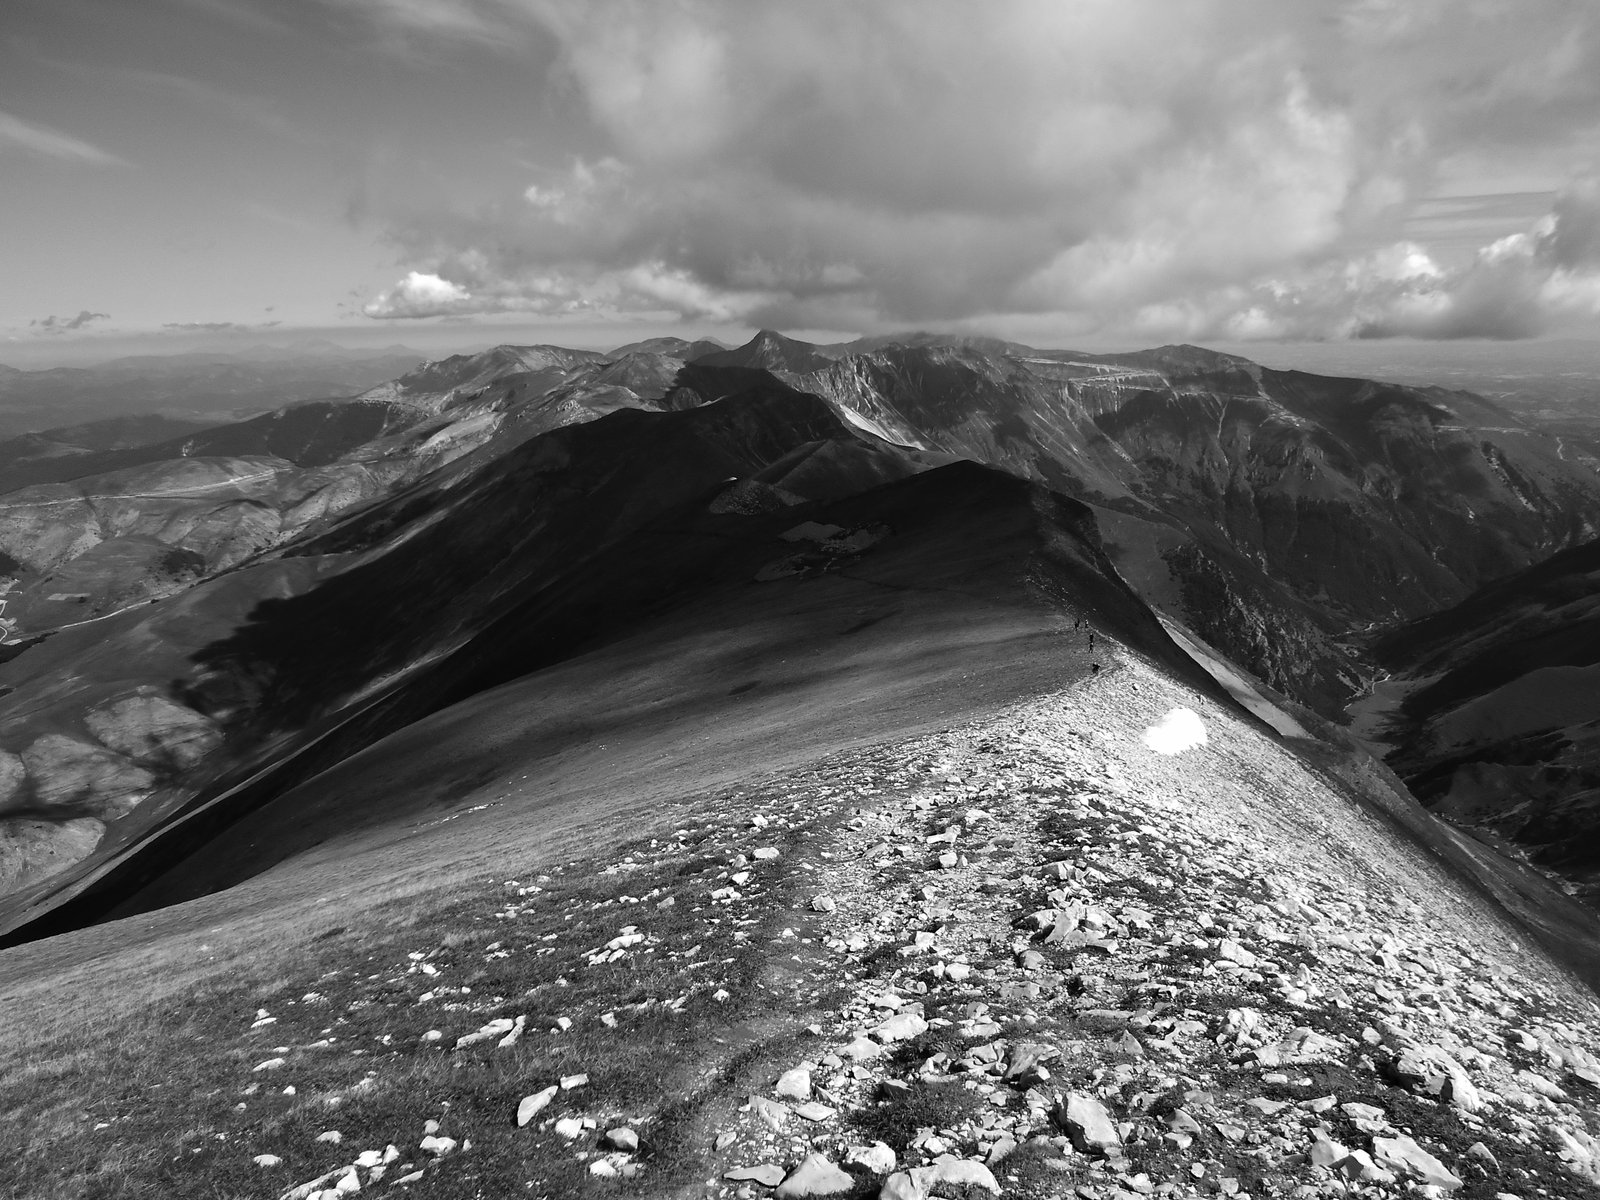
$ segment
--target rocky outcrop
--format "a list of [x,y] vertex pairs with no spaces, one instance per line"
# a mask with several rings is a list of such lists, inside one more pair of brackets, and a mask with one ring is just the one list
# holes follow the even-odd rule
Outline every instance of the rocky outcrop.
[[215,722],[199,713],[159,695],[145,693],[124,698],[89,713],[84,718],[86,726],[100,742],[137,763],[154,770],[181,771],[192,767],[220,744],[223,735]]
[[0,817],[0,892],[16,891],[46,879],[87,857],[98,845],[105,831],[104,823],[91,817],[80,817],[62,821]]
[[21,757],[0,749],[0,812],[4,812],[14,804],[23,791],[27,775]]
[[58,813],[93,816],[103,821],[114,821],[126,815],[146,799],[157,783],[154,773],[125,757],[96,745],[59,733],[42,735],[19,755],[27,771],[32,804],[37,809]]
[[96,741],[61,731],[39,733],[18,754],[0,750],[0,823],[8,832],[0,840],[0,894],[45,879],[90,855],[108,826],[127,819],[159,787],[179,780],[222,744],[223,734],[214,721],[148,688],[106,702],[84,714],[83,726]]

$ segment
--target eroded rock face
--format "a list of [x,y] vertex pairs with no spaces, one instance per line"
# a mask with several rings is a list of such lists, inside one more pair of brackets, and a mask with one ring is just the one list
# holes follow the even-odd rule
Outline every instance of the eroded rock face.
[[186,769],[197,763],[219,745],[223,737],[215,723],[200,713],[158,695],[142,694],[123,698],[85,715],[85,725],[101,743],[147,767]]
[[34,803],[41,808],[64,810],[110,822],[126,815],[147,797],[156,784],[152,772],[104,748],[61,734],[44,734],[20,754],[31,783]]
[[24,818],[0,819],[0,893],[14,891],[40,881],[85,858],[95,849],[104,834],[105,826],[101,821],[86,816],[61,822]]
[[0,749],[0,811],[9,807],[22,795],[26,778],[26,771],[20,757]]

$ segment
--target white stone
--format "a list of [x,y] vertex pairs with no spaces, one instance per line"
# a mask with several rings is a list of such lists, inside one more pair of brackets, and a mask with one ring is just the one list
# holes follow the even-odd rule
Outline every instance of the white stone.
[[638,1149],[639,1143],[637,1134],[633,1129],[623,1126],[607,1130],[605,1134],[605,1140],[616,1150],[630,1153]]
[[836,1195],[853,1190],[855,1179],[819,1153],[811,1153],[778,1186],[775,1194],[778,1200]]
[[917,1037],[928,1029],[926,1021],[920,1016],[911,1012],[901,1012],[887,1019],[873,1030],[873,1036],[882,1042],[891,1043]]
[[559,1090],[557,1085],[552,1085],[539,1092],[524,1097],[519,1104],[517,1115],[517,1127],[526,1126],[536,1115],[549,1105]]
[[1097,1098],[1081,1093],[1074,1092],[1068,1094],[1058,1111],[1059,1122],[1078,1149],[1083,1152],[1107,1154],[1120,1150],[1121,1138],[1105,1107]]
[[871,1146],[851,1148],[846,1155],[845,1161],[850,1164],[859,1165],[877,1174],[888,1174],[894,1170],[897,1161],[895,1151],[882,1141],[875,1141]]
[[801,1065],[784,1072],[779,1078],[775,1086],[775,1093],[786,1100],[807,1101],[812,1097],[812,1083],[809,1067]]
[[1421,1183],[1449,1190],[1461,1187],[1464,1181],[1450,1171],[1434,1156],[1405,1134],[1390,1138],[1378,1137],[1373,1138],[1373,1159],[1382,1168],[1417,1179]]

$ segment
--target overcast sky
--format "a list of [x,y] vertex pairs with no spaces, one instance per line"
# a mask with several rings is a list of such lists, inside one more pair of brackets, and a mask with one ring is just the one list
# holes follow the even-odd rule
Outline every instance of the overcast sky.
[[312,328],[344,340],[428,345],[512,337],[597,345],[662,331],[738,333],[757,326],[845,334],[914,327],[983,330],[1042,344],[1369,337],[1600,337],[1600,11],[1594,0],[681,0],[5,0],[0,55],[0,361],[19,362],[87,345],[185,346],[204,334],[277,339]]

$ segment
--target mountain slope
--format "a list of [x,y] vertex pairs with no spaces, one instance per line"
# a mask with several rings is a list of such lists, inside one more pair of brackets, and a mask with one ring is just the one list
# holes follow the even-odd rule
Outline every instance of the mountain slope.
[[[1600,502],[1600,485],[1488,404],[1471,398],[1279,372],[1189,346],[1097,357],[963,338],[816,348],[766,332],[720,359],[692,342],[654,342],[613,357],[555,347],[504,347],[427,364],[349,404],[295,410],[205,434],[224,447],[259,447],[334,461],[301,467],[281,458],[179,458],[12,495],[1,552],[12,582],[3,617],[21,635],[51,634],[51,645],[13,643],[0,670],[0,715],[13,714],[0,743],[0,793],[10,883],[30,885],[25,907],[52,893],[39,872],[83,855],[99,825],[109,828],[88,872],[248,781],[248,799],[210,810],[208,838],[251,807],[446,703],[551,663],[554,651],[621,634],[660,606],[684,603],[695,578],[721,579],[720,555],[753,518],[847,498],[973,459],[1090,503],[1113,572],[1179,630],[1291,697],[1333,712],[1367,672],[1350,629],[1430,605],[1583,532]],[[788,555],[802,575],[838,556],[827,546]],[[674,527],[667,554],[640,531]],[[335,414],[371,414],[377,425],[343,425]],[[119,727],[108,742],[89,719]],[[753,572],[791,570],[772,558]]]
[[991,346],[934,344],[887,346],[847,355],[826,367],[786,374],[796,385],[824,396],[850,418],[892,440],[988,462],[1092,502],[1110,514],[1123,552],[1119,564],[1149,599],[1275,685],[1332,714],[1358,685],[1362,670],[1342,643],[1353,629],[1420,615],[1600,529],[1600,480],[1584,465],[1563,461],[1556,444],[1478,397],[1267,370],[1245,360],[1186,346],[1098,357],[1068,352],[997,353]]
[[400,406],[358,401],[315,401],[295,405],[235,424],[184,429],[176,434],[132,446],[7,461],[0,446],[0,494],[41,484],[62,482],[177,458],[264,456],[281,458],[300,466],[323,466],[356,448],[415,421],[414,413]]
[[1445,816],[1514,842],[1573,882],[1592,901],[1600,878],[1600,582],[1600,543],[1589,542],[1485,588],[1455,607],[1401,628],[1378,642],[1375,654],[1393,674],[1360,709],[1371,735],[1393,748],[1390,758],[1420,799]]
[[[927,566],[904,558],[875,568],[869,549],[857,568],[771,585],[789,593],[719,636],[679,615],[652,632],[449,708],[299,791],[288,808],[325,840],[227,892],[0,953],[6,1051],[29,1067],[0,1083],[21,1135],[5,1148],[11,1177],[60,1180],[59,1196],[88,1188],[272,1194],[314,1179],[385,1188],[404,1178],[450,1198],[534,1188],[557,1195],[738,1193],[741,1171],[843,1170],[845,1186],[869,1193],[901,1171],[900,1188],[987,1179],[1014,1198],[1146,1185],[1213,1194],[1400,1189],[1430,1180],[1461,1195],[1593,1195],[1597,1146],[1589,1130],[1594,1000],[1428,844],[1395,836],[1380,796],[1343,785],[1214,695],[1127,644],[1100,644],[1094,673],[1072,610],[964,592],[960,565],[929,589],[858,588],[859,602],[916,606],[847,634],[836,590]],[[1207,740],[1173,755],[1153,750],[1151,732],[1186,710]],[[981,581],[1007,552],[935,536],[941,559],[963,546]],[[33,1082],[42,1078],[73,1119],[51,1120]],[[895,487],[933,488],[937,472]]]
[[[627,410],[535,438],[473,471],[425,482],[157,605],[111,617],[94,630],[70,630],[1,664],[0,714],[10,714],[0,745],[27,767],[8,780],[0,810],[29,820],[94,818],[112,826],[99,853],[112,854],[189,807],[289,758],[297,772],[327,766],[372,739],[441,705],[455,689],[478,687],[475,662],[504,673],[521,661],[509,647],[539,633],[525,651],[531,662],[582,640],[587,623],[605,620],[605,595],[526,627],[518,614],[560,588],[566,575],[617,542],[689,508],[702,512],[733,477],[752,477],[798,448],[860,439],[821,402],[794,394],[769,379],[767,388],[714,406],[669,415]],[[101,711],[131,695],[154,696],[212,732],[214,743],[202,761],[152,774],[84,730],[82,714]],[[714,527],[643,576],[624,564],[622,620],[660,599],[659,591],[727,539]],[[841,485],[853,491],[882,481],[876,470],[858,486],[847,473]],[[96,764],[92,782],[78,783],[84,759]],[[831,481],[820,481],[809,493],[824,498]],[[907,459],[899,475],[922,469]]]
[[[442,373],[417,422],[359,450],[412,473],[171,596],[5,650],[0,715],[0,930],[1,1078],[0,1178],[34,1196],[339,1195],[414,1185],[436,1196],[756,1194],[1082,1196],[1597,1195],[1600,1145],[1593,1133],[1600,943],[1592,916],[1535,872],[1435,818],[1350,740],[1151,609],[1116,563],[1146,568],[1138,588],[1161,593],[1149,550],[1215,552],[1223,591],[1273,582],[1217,521],[1196,534],[1152,500],[1158,477],[1180,492],[1235,452],[1265,494],[1297,496],[1265,449],[1286,444],[1313,492],[1340,481],[1339,448],[1451,444],[1407,397],[1300,395],[1304,428],[1279,438],[1290,401],[1240,399],[1252,371],[1181,348],[1150,362],[1067,363],[1105,391],[1079,461],[1122,480],[1138,436],[1151,451],[1123,495],[1091,506],[1033,478],[871,433],[879,419],[745,365],[683,364],[654,351],[549,366],[515,355]],[[936,345],[940,371],[901,365],[955,428],[967,380],[1027,400],[1036,371]],[[1000,439],[978,419],[961,435],[1028,460],[1050,413],[1011,411],[1029,433]],[[1525,607],[1577,601],[1564,565]],[[1378,511],[1395,523],[1448,504],[1429,496]],[[1337,606],[1283,591],[1314,623]],[[1497,525],[1508,541],[1552,526]]]

